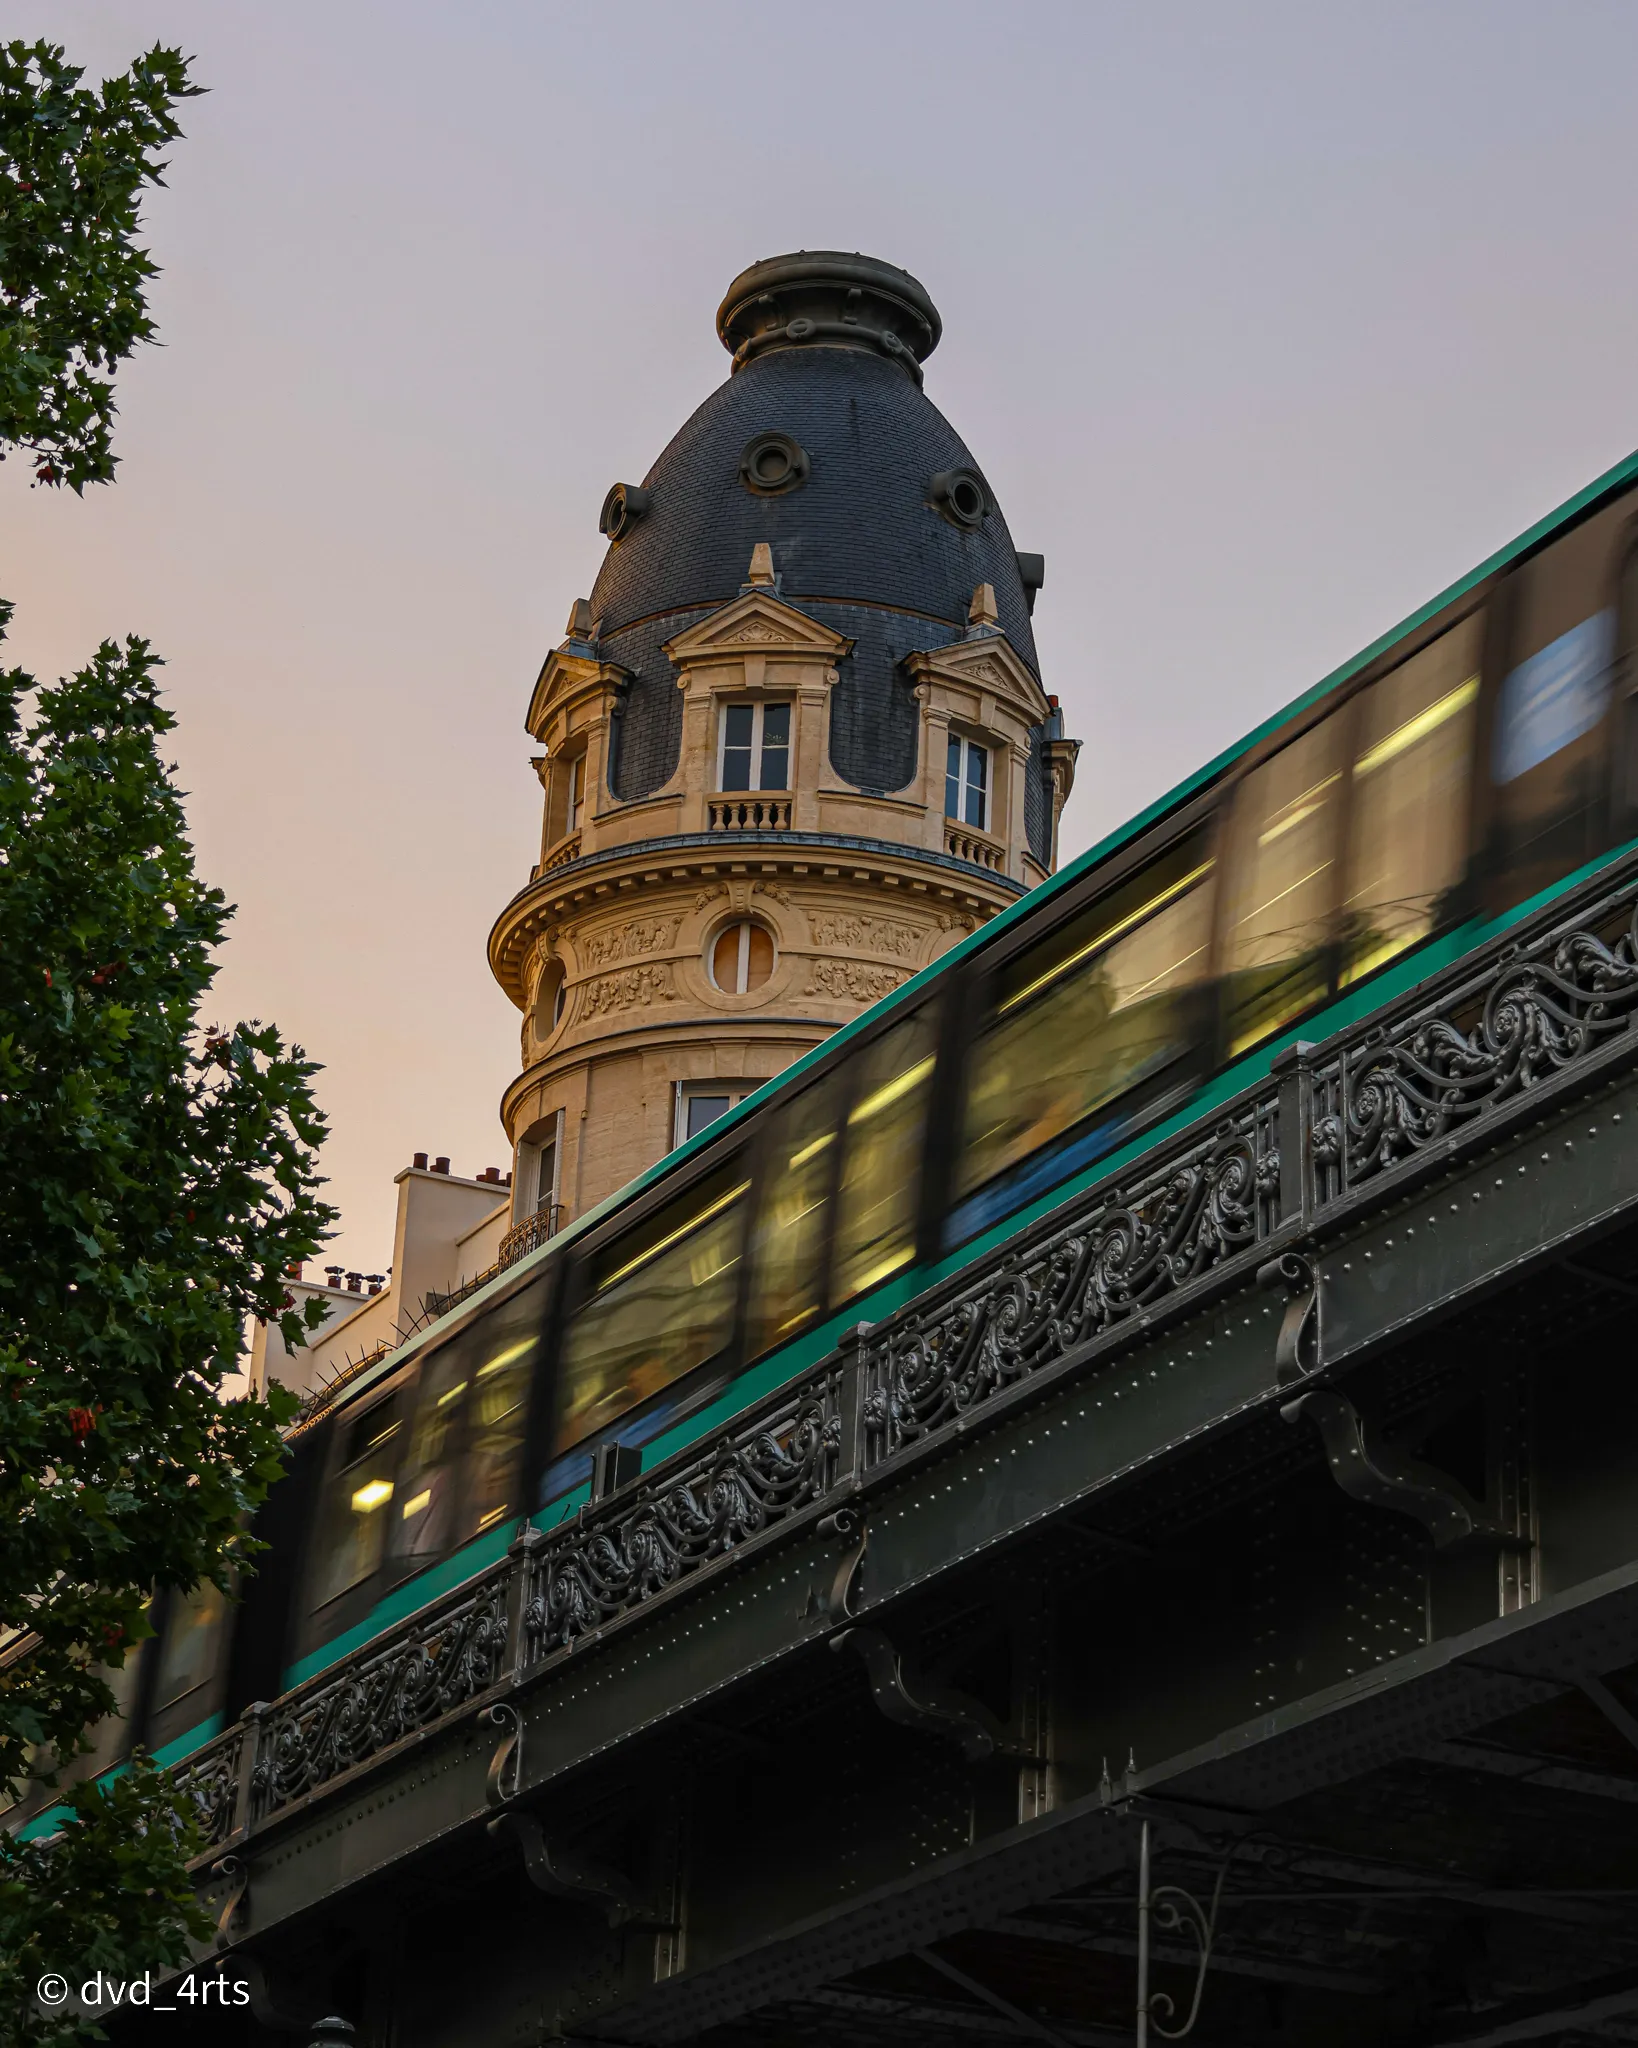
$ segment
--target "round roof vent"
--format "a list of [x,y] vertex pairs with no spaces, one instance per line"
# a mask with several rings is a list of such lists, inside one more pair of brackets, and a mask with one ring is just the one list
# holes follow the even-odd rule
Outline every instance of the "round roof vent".
[[753,437],[742,451],[739,464],[739,475],[746,488],[760,495],[775,495],[794,489],[806,480],[810,471],[809,459],[803,448],[789,435],[775,431],[766,431]]
[[616,482],[605,495],[599,518],[599,529],[610,541],[617,541],[646,513],[650,505],[650,493],[643,488]]

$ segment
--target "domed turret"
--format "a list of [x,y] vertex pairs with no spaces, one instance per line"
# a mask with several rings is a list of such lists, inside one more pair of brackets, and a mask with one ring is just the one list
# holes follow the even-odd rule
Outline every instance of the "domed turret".
[[528,715],[547,801],[540,863],[491,936],[493,969],[524,1015],[524,1068],[502,1107],[518,1157],[518,1212],[573,1213],[610,1191],[1047,873],[1076,752],[1041,685],[1029,614],[1044,574],[1039,556],[1019,555],[982,469],[922,388],[922,363],[938,344],[942,323],[929,295],[909,273],[865,256],[808,251],[755,264],[732,283],[716,318],[734,367],[637,483],[617,482],[603,500],[604,564],[538,679]]
[[[990,487],[966,445],[921,389],[918,361],[936,346],[941,322],[926,291],[906,273],[865,257],[821,254],[772,258],[738,277],[718,313],[718,332],[735,357],[735,372],[690,418],[641,481],[638,514],[618,522],[590,599],[602,651],[632,677],[612,775],[614,792],[628,801],[650,795],[675,771],[682,711],[664,644],[738,593],[753,546],[770,545],[781,596],[850,640],[830,702],[830,758],[842,779],[872,794],[903,789],[916,775],[917,714],[907,656],[963,637],[974,590],[989,585],[1002,631],[1033,674],[1038,669],[1029,612],[1041,574],[1039,558],[1020,558]],[[1043,865],[1049,856],[1045,806],[1037,806],[1031,849]]]

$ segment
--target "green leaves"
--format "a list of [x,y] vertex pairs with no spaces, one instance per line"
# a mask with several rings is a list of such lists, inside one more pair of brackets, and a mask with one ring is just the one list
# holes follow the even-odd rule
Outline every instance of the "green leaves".
[[[180,797],[163,765],[159,743],[173,721],[159,698],[153,651],[135,640],[104,644],[77,675],[41,690],[21,671],[0,675],[0,1162],[0,1602],[0,1629],[34,1637],[29,1653],[0,1666],[0,1784],[19,1792],[28,1777],[71,1764],[90,1725],[114,1706],[109,1675],[150,1631],[145,1609],[153,1588],[229,1582],[251,1564],[245,1525],[283,1464],[278,1426],[293,1410],[289,1395],[224,1401],[221,1381],[238,1365],[248,1317],[287,1321],[285,1270],[318,1250],[330,1223],[313,1156],[326,1128],[309,1091],[314,1065],[267,1024],[202,1022],[230,906],[195,876]],[[118,1947],[175,1927],[184,1886],[175,1827],[154,1828],[169,1796],[161,1779],[140,1772],[117,1792],[75,1788],[61,1865],[89,1884],[77,1959],[102,1929]],[[0,1834],[0,1956],[27,1914],[9,1885],[43,1853]],[[111,1898],[114,1863],[97,1863],[95,1844],[149,1882],[166,1915]],[[137,1816],[148,1830],[140,1856],[121,1832]],[[64,1925],[65,1892],[54,1878],[55,1924]]]
[[0,47],[0,441],[32,451],[37,481],[81,491],[86,483],[112,481],[113,370],[138,344],[154,338],[144,293],[157,267],[136,241],[142,188],[164,183],[159,152],[180,135],[173,108],[198,93],[179,50],[156,46],[124,73],[92,91],[56,45],[13,41]]
[[[247,1520],[279,1473],[291,1397],[222,1399],[252,1315],[278,1322],[294,1343],[304,1320],[287,1309],[286,1268],[317,1251],[331,1223],[313,1156],[326,1128],[311,1096],[312,1062],[259,1021],[220,1028],[203,1013],[231,906],[195,874],[183,805],[160,750],[175,721],[161,701],[150,647],[105,642],[77,675],[42,689],[21,670],[0,673],[0,1517],[0,1796],[35,1778],[59,1786],[65,1824],[52,1843],[26,1842],[0,1828],[0,2043],[69,2041],[78,2027],[40,2009],[33,1985],[47,1970],[128,1977],[185,1955],[188,1936],[206,1936],[186,1864],[201,1847],[168,1779],[137,1758],[115,1778],[71,1784],[91,1726],[114,1709],[127,1658],[152,1633],[147,1610],[155,1589],[230,1584],[251,1565]],[[160,182],[177,102],[195,92],[180,52],[158,48],[94,93],[54,45],[0,46],[0,447],[31,450],[37,481],[73,488],[111,479],[112,372],[153,331],[144,295],[156,266],[135,241],[142,188]]]

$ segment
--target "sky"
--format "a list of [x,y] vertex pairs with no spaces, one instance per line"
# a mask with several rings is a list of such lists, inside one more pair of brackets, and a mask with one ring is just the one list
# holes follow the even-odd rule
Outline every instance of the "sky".
[[587,5],[359,0],[11,0],[6,34],[51,37],[98,78],[156,40],[181,45],[204,86],[145,218],[162,340],[121,372],[118,483],[81,499],[30,488],[23,462],[0,467],[0,589],[18,605],[8,655],[41,676],[78,667],[104,635],[144,634],[163,655],[200,867],[239,907],[215,991],[216,1019],[270,1018],[318,1059],[341,1260],[374,1271],[390,1257],[394,1173],[423,1149],[467,1172],[508,1164],[496,1106],[518,1063],[517,1017],[486,971],[486,933],[538,852],[540,795],[522,722],[533,677],[599,565],[598,507],[610,482],[636,479],[728,369],[712,321],[726,283],[752,259],[806,246],[867,250],[917,274],[945,320],[925,388],[974,450],[1022,547],[1048,562],[1035,622],[1045,680],[1084,746],[1061,851],[1084,848],[1638,445],[1637,6],[1582,0],[1349,6],[922,0]]

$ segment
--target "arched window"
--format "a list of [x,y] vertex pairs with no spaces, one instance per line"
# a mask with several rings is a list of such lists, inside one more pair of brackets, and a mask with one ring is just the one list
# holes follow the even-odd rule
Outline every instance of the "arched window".
[[741,994],[755,990],[767,982],[773,971],[775,951],[772,935],[763,925],[751,919],[742,919],[728,926],[718,935],[711,949],[710,962],[711,978],[718,988],[726,993]]

